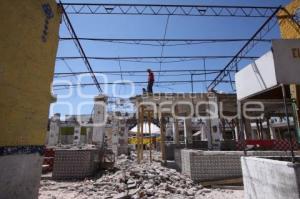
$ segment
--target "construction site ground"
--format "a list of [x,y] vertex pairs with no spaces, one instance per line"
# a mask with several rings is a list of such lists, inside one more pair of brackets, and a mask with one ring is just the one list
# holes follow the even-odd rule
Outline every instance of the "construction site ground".
[[133,198],[182,198],[200,198],[223,199],[236,199],[243,198],[243,190],[240,190],[241,187],[233,187],[227,186],[226,189],[218,188],[210,188],[204,187],[199,183],[195,183],[186,176],[173,169],[167,168],[161,165],[159,161],[159,153],[154,152],[153,157],[154,161],[150,163],[149,158],[149,154],[146,150],[142,164],[137,163],[135,154],[133,154],[129,157],[122,155],[117,158],[115,166],[111,171],[104,171],[96,176],[96,177],[79,181],[55,181],[50,178],[42,178],[39,193],[39,198],[42,199],[78,198],[82,199],[86,198],[114,198],[118,199]]

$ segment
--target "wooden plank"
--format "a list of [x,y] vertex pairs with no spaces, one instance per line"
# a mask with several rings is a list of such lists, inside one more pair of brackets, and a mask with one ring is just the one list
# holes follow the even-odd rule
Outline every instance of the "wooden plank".
[[243,178],[234,178],[232,179],[227,179],[219,180],[211,181],[207,181],[201,182],[201,185],[204,186],[222,185],[228,185],[239,184],[243,184]]
[[213,185],[210,187],[216,189],[217,188],[222,189],[237,190],[244,190],[244,186],[230,186],[224,185],[226,186],[222,185]]

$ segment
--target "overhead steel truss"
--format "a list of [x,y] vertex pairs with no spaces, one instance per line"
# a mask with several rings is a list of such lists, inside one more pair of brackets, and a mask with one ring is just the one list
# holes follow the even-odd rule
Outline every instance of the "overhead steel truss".
[[237,68],[237,64],[241,61],[241,57],[245,56],[258,42],[256,41],[261,39],[277,24],[277,20],[275,16],[282,7],[280,5],[273,13],[261,26],[246,43],[237,53],[229,62],[223,69],[209,85],[208,88],[210,90],[214,89],[225,77],[229,76],[229,78],[231,78],[230,74],[232,69]]
[[[218,69],[199,69],[183,70],[179,69],[173,70],[167,69],[169,70],[152,70],[152,72],[161,72],[176,73],[181,72],[194,74],[193,73],[203,72],[205,73],[212,72],[219,72],[222,70]],[[146,73],[146,71],[144,70],[132,70],[128,71],[94,71],[95,74],[99,73],[104,74],[129,74],[142,73]],[[55,75],[75,75],[88,74],[91,72],[80,71],[82,72],[59,72],[53,74]],[[235,70],[230,71],[233,72],[235,72]]]
[[68,14],[111,14],[134,15],[167,15],[190,16],[210,16],[233,17],[270,17],[277,9],[277,7],[250,6],[229,6],[207,5],[187,5],[165,4],[112,4],[90,3],[62,3],[65,9]]
[[102,92],[102,89],[94,73],[93,74],[93,70],[89,61],[79,40],[78,39],[77,35],[75,31],[69,18],[68,15],[65,10],[63,6],[62,9],[63,15],[63,19],[68,30],[70,34],[73,39],[74,43],[76,46],[88,70],[89,71],[92,78],[97,88],[100,93]]
[[[101,42],[119,43],[124,44],[144,45],[155,46],[169,46],[190,45],[202,44],[217,43],[226,43],[241,42],[245,42],[249,40],[247,37],[247,39],[243,38],[233,39],[152,39],[139,39],[135,38],[131,39],[110,38],[112,39],[98,38],[93,38],[82,37],[78,38],[80,41]],[[63,37],[59,39],[61,40],[59,41],[69,41],[74,39],[71,37]],[[272,40],[270,39],[261,39],[256,41],[260,42],[269,42]]]
[[[130,57],[104,57],[90,56],[86,57],[87,59],[102,60],[136,60],[136,61],[148,59],[155,59],[155,60],[163,62],[163,60],[168,59],[184,60],[203,59],[229,59],[235,57],[234,55],[202,55],[198,56],[154,56],[150,56]],[[85,58],[82,56],[60,56],[55,58],[58,60],[73,60]],[[238,56],[239,59],[254,59],[259,58],[258,56]]]
[[[56,57],[61,60],[70,59],[83,59],[88,67],[90,73],[94,78],[94,73],[89,64],[89,59],[111,60],[140,61],[144,59],[157,59],[161,64],[166,59],[179,59],[179,61],[183,61],[196,59],[223,58],[229,58],[230,60],[223,69],[219,71],[215,79],[211,80],[203,80],[206,82],[210,82],[208,89],[213,89],[220,83],[233,83],[231,76],[231,73],[238,71],[238,63],[243,59],[253,59],[258,58],[253,56],[246,56],[253,47],[259,42],[270,42],[270,40],[264,38],[272,29],[277,23],[276,15],[280,10],[284,10],[288,14],[284,17],[294,20],[292,15],[290,15],[282,6],[276,7],[237,6],[221,6],[199,5],[183,5],[139,4],[104,4],[82,3],[61,3],[65,15],[68,20],[67,14],[105,14],[140,15],[168,15],[191,16],[209,16],[232,17],[266,17],[267,19],[259,29],[254,34],[249,40],[243,39],[193,39],[114,39],[92,38],[81,38],[77,36],[69,20],[69,24],[66,24],[71,33],[72,33],[70,38],[65,37],[60,39],[61,41],[66,40],[75,40],[75,44],[79,47],[81,57]],[[97,41],[110,42],[127,43],[148,45],[146,42],[158,43],[158,45],[166,45],[170,42],[181,42],[172,45],[178,45],[193,44],[211,42],[246,42],[244,46],[233,56],[184,56],[178,57],[174,56],[170,57],[87,57],[82,48],[80,42],[81,41]],[[99,85],[97,79],[93,78],[94,81],[94,85]],[[224,79],[229,76],[229,80]]]
[[[118,81],[116,82],[103,82],[100,84],[107,85],[129,85],[133,83],[134,84],[146,84],[149,82],[145,81],[133,81],[131,82],[127,81],[121,82],[123,81]],[[55,84],[52,86],[53,88],[62,87],[69,87],[86,86],[93,86],[96,84],[94,83],[80,83],[76,84]],[[154,83],[157,84],[174,84],[187,83],[191,83],[191,82],[190,80],[171,80],[169,81],[158,81]],[[213,80],[193,80],[192,83],[200,83],[212,81]],[[221,82],[226,83],[233,83],[236,81],[224,80]]]

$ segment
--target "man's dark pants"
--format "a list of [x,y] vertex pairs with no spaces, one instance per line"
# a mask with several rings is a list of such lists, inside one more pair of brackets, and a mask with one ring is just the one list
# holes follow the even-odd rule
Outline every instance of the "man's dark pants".
[[149,93],[153,93],[153,88],[152,90],[153,84],[155,82],[148,82],[147,91]]

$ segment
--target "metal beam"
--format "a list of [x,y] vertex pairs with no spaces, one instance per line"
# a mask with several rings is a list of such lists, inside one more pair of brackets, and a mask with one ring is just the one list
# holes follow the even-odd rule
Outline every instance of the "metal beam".
[[224,78],[228,76],[230,72],[227,71],[229,71],[235,68],[236,68],[237,64],[241,61],[240,57],[244,56],[257,44],[256,39],[261,39],[274,27],[277,22],[277,20],[275,17],[278,12],[283,7],[279,6],[273,13],[261,26],[254,34],[238,52],[229,62],[223,69],[210,84],[208,87],[209,91],[210,90],[214,89]]
[[[53,87],[68,87],[85,86],[93,86],[96,84],[92,83],[81,83],[79,84],[71,84],[73,85],[63,84],[53,85]],[[175,80],[171,81],[172,80],[168,81],[159,81],[154,83],[157,84],[166,84],[175,83],[173,84],[180,83],[190,83],[190,80]],[[117,85],[115,84],[122,85],[129,85],[129,83],[127,82],[104,82],[101,84],[110,85]],[[130,83],[137,84],[146,84],[149,82],[145,81],[135,81],[137,82],[132,82]],[[192,82],[197,83],[197,82],[199,83],[209,81],[213,81],[211,80],[195,80]],[[235,81],[224,80],[221,82],[228,83],[234,82]]]
[[[154,72],[165,72],[170,73],[185,72],[189,74],[189,73],[204,72],[219,72],[223,69],[210,69],[204,70],[206,69],[191,70],[185,69],[187,70],[182,70],[176,69],[178,70],[151,70]],[[117,71],[94,71],[95,74],[99,73],[104,74],[120,74],[120,73],[124,74],[141,73],[147,73],[147,71],[143,70],[132,70],[130,71],[121,71],[123,72]],[[91,72],[87,72],[84,71],[80,72],[63,72],[53,73],[56,75],[73,75],[88,74]],[[235,72],[235,70],[231,70],[231,72]]]
[[78,49],[82,59],[83,59],[86,66],[91,75],[92,78],[99,92],[103,92],[102,91],[101,87],[95,75],[88,59],[79,40],[78,39],[77,35],[74,28],[73,27],[66,11],[63,6],[62,7],[61,5],[64,17],[65,18],[63,18],[66,25],[72,37],[74,42]]
[[[191,45],[208,44],[223,43],[234,43],[245,42],[249,40],[247,39],[138,39],[136,38],[130,39],[110,38],[112,39],[98,38],[90,38],[82,37],[77,39],[81,40],[79,41],[98,42],[105,42],[112,43],[125,44],[136,45],[157,46],[170,46]],[[74,38],[67,37],[63,37],[59,39],[61,40],[59,41],[68,41],[73,39]],[[262,39],[256,41],[260,42],[271,42],[271,39]]]
[[[104,60],[134,60],[153,59],[196,59],[225,59],[232,58],[236,57],[242,59],[253,59],[260,58],[257,56],[243,56],[225,55],[215,55],[217,56],[211,55],[204,55],[202,56],[163,56],[165,57],[157,56],[149,56],[131,57],[95,57],[89,56],[91,57],[86,57],[87,59]],[[60,56],[55,59],[60,60],[69,60],[80,59],[85,58],[81,56]]]
[[68,14],[106,14],[129,15],[168,15],[191,16],[211,16],[234,17],[269,17],[278,8],[272,6],[268,7],[258,6],[235,6],[213,5],[187,5],[165,4],[112,4],[90,3],[63,3],[64,8]]
[[[158,39],[152,38],[107,38],[100,38],[84,37],[80,37],[77,39],[85,41],[98,41],[115,42],[113,41],[119,42],[117,41],[124,42],[240,42],[247,41],[250,39],[246,38],[226,39],[194,39],[182,38],[166,39],[156,38]],[[63,41],[66,40],[73,40],[73,38],[69,37],[60,37],[59,39]],[[256,41],[269,42],[272,40],[270,39],[256,39]]]

